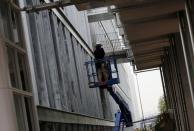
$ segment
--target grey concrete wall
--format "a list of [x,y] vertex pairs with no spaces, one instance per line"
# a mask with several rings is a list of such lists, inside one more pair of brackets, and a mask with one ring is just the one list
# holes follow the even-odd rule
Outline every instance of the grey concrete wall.
[[[32,13],[28,14],[28,26],[30,33],[28,34],[30,38],[30,43],[33,58],[33,62],[35,69],[35,80],[37,87],[39,104],[46,107],[59,109],[65,111],[74,112],[91,116],[114,120],[114,113],[117,111],[118,107],[112,98],[111,98],[106,90],[92,89],[88,88],[88,82],[84,62],[90,60],[91,58],[84,48],[80,44],[76,39],[52,11],[43,11],[38,13]],[[92,47],[89,23],[88,24],[86,12],[78,12],[74,6],[70,7],[65,7],[64,11],[69,21],[79,33],[84,40],[88,43],[88,46]],[[0,2],[0,34],[10,40],[15,41],[12,35],[11,24],[9,23],[11,18],[9,14],[8,10],[6,10],[7,4],[3,2],[4,0]],[[122,76],[121,79],[122,79],[121,83],[122,87],[126,88],[125,92],[131,92],[128,90],[129,84],[125,78],[127,77],[126,72],[122,69],[123,67],[119,66],[120,71]],[[101,127],[87,126],[87,130],[108,130],[108,127]],[[28,0],[26,4],[39,4],[39,0]],[[49,131],[49,126],[44,129]],[[41,125],[41,129],[45,127]],[[84,126],[82,130],[86,130]],[[130,102],[131,106],[131,100],[126,102]],[[71,128],[70,125],[66,127]]]
[[76,7],[74,5],[72,6],[63,7],[65,8],[63,9],[66,16],[70,22],[76,29],[83,38],[87,43],[91,49],[93,48],[92,45],[90,30],[90,28],[87,16],[87,11],[78,11]]
[[[83,63],[91,59],[91,57],[63,24],[52,11],[43,11],[38,13],[29,14],[29,28],[31,32],[30,34],[31,40],[31,44],[35,69],[36,79],[39,101],[40,105],[61,110],[79,113],[97,117],[109,119],[113,119],[111,108],[108,97],[108,94],[103,92],[98,89],[90,89],[88,86],[88,82],[85,67]],[[87,42],[92,38],[88,35],[87,18],[84,14],[84,12],[79,12],[73,7],[66,7],[65,13],[71,23],[76,29],[81,34]],[[34,0],[34,4],[39,2]],[[85,26],[83,22],[85,18]],[[92,43],[88,42],[89,46]]]

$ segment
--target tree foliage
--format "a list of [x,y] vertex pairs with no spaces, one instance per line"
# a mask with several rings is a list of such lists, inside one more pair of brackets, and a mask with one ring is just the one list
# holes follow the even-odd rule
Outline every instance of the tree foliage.
[[163,113],[167,110],[166,105],[164,98],[164,96],[162,96],[161,98],[160,96],[159,103],[158,107],[161,114],[162,113]]

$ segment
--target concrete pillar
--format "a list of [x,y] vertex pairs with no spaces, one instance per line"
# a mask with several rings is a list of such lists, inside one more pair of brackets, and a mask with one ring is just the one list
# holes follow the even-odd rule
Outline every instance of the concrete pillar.
[[186,3],[185,6],[186,17],[189,31],[190,38],[191,40],[192,54],[193,56],[194,54],[194,37],[193,28],[191,15],[191,11],[190,11],[188,3]]
[[190,71],[188,59],[186,51],[185,43],[184,38],[182,26],[183,23],[181,22],[181,18],[179,18],[180,20],[179,19],[180,23],[179,21],[179,27],[180,31],[181,41],[183,52],[185,63],[186,69],[188,80],[189,87],[191,95],[191,96],[193,107],[194,109],[194,96],[193,92],[194,94],[193,88],[191,76]]
[[0,118],[0,131],[18,131],[16,116],[14,103],[13,99],[13,95],[11,91],[11,85],[9,76],[8,61],[7,57],[6,46],[0,36]]

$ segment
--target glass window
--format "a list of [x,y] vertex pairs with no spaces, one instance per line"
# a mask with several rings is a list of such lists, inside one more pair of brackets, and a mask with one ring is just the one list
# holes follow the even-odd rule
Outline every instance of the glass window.
[[22,90],[25,91],[31,91],[30,83],[29,82],[27,66],[26,60],[24,56],[25,55],[20,54],[16,49],[8,47],[7,49],[8,55],[8,61],[10,74],[11,84],[13,88],[17,88]]
[[22,96],[16,95],[14,95],[15,111],[16,109],[17,120],[19,131],[28,131],[28,127],[26,117],[26,112],[24,102],[22,98]]
[[30,91],[30,87],[28,86],[30,86],[28,76],[27,65],[25,59],[26,58],[22,55],[18,53],[18,60],[19,68],[19,72],[21,83],[21,89],[25,91]]
[[[33,102],[33,99],[30,92],[31,92],[31,85],[29,77],[27,55],[25,52],[24,45],[22,28],[21,15],[20,13],[15,11],[8,7],[6,16],[9,20],[7,23],[11,24],[9,26],[10,30],[6,30],[7,32],[11,37],[7,37],[5,38],[10,40],[6,43],[7,47],[8,65],[9,69],[10,81],[12,88],[15,109],[19,131],[35,131],[36,129],[34,113],[35,113],[33,109],[35,106]],[[16,4],[17,0],[13,0]]]
[[15,94],[14,97],[15,108],[17,117],[17,120],[19,131],[33,131],[32,120],[32,110],[31,112],[32,107],[29,105],[31,105],[31,101],[29,100],[32,98],[29,98]]
[[8,62],[9,68],[10,78],[12,87],[17,88],[18,88],[19,84],[17,79],[18,77],[17,78],[16,64],[15,57],[15,53],[14,49],[10,48],[7,48],[8,58]]
[[32,103],[30,98],[25,98],[27,97],[24,98],[26,111],[27,115],[27,119],[29,128],[29,131],[33,131],[33,127],[32,123],[33,123],[32,115],[32,111],[31,111],[33,107],[32,108]]
[[[11,8],[10,7],[9,17],[12,30],[11,35],[12,33],[12,41],[17,45],[23,48],[24,48],[23,39],[22,25],[20,24],[22,23],[21,20],[21,16],[19,12],[17,12]],[[14,2],[16,3],[15,0]]]

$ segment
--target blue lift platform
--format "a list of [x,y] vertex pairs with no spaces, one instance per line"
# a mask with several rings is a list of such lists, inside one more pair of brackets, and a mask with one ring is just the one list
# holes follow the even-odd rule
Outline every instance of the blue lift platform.
[[[85,63],[86,68],[88,77],[89,87],[91,88],[102,87],[103,89],[107,89],[109,93],[115,101],[119,106],[121,113],[120,111],[120,115],[116,115],[115,126],[114,131],[119,131],[120,127],[120,125],[117,125],[123,123],[126,127],[130,127],[134,125],[133,124],[130,109],[129,111],[128,105],[126,105],[124,101],[114,92],[112,86],[120,83],[118,72],[117,63],[115,58],[113,57],[105,57],[104,59],[98,60],[94,60],[86,62]],[[101,84],[102,83],[98,81],[97,76],[95,64],[100,61],[106,64],[106,68],[108,76],[108,80],[105,83]]]
[[120,83],[119,78],[118,72],[116,59],[113,58],[115,57],[105,57],[104,59],[88,61],[89,62],[85,62],[85,64],[87,71],[88,79],[89,83],[89,87],[92,88],[100,87],[102,85],[101,82],[99,82],[97,78],[97,74],[95,64],[98,62],[102,62],[106,64],[107,73],[108,75],[108,79],[105,84],[105,85],[109,87],[115,84],[116,84]]

